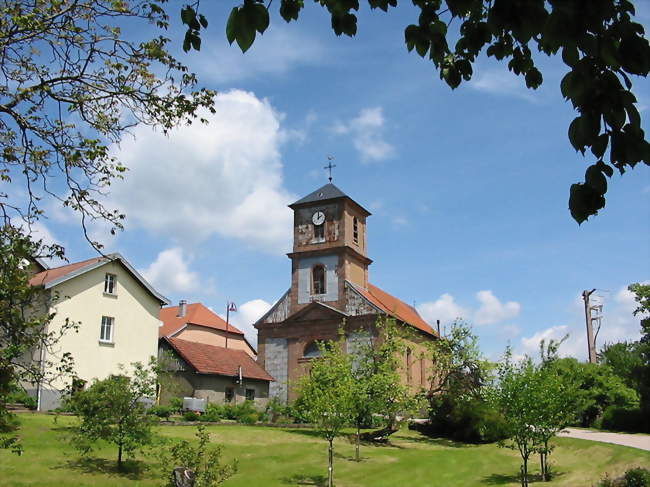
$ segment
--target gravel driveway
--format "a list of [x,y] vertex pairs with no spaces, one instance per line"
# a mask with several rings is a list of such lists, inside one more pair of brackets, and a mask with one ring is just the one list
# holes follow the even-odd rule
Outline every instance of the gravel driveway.
[[638,434],[629,434],[605,432],[572,428],[568,428],[558,435],[560,436],[611,443],[621,445],[632,447],[648,451],[650,451],[650,435]]

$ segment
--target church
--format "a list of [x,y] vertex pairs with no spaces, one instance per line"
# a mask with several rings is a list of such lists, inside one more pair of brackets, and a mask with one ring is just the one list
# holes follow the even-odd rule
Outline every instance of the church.
[[345,323],[346,347],[350,351],[360,330],[373,330],[376,319],[380,315],[392,317],[401,325],[411,329],[403,362],[402,380],[414,390],[427,387],[431,362],[423,356],[423,342],[438,339],[438,335],[413,307],[370,283],[368,270],[371,263],[367,250],[367,219],[371,214],[365,208],[341,191],[331,181],[327,184],[289,206],[294,212],[293,237],[293,251],[287,255],[291,260],[291,286],[266,314],[255,323],[258,334],[258,362],[276,380],[270,384],[270,395],[284,402],[296,400],[295,383],[309,371],[309,362],[319,355],[317,341],[337,339],[339,327]]

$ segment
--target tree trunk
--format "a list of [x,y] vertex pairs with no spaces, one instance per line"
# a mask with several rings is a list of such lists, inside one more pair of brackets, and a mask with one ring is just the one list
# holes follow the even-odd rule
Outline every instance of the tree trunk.
[[356,461],[359,462],[360,460],[360,426],[361,425],[357,424],[356,437]]
[[328,439],[329,443],[328,456],[328,487],[333,487],[333,439]]
[[522,480],[522,486],[524,487],[528,487],[528,456],[523,459]]
[[122,447],[122,443],[119,443],[118,446],[118,470],[121,470],[122,468],[122,452],[123,448]]

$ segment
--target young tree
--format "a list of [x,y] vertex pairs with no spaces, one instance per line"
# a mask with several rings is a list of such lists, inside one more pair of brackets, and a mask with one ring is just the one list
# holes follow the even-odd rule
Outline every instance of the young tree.
[[642,416],[645,420],[644,428],[646,432],[650,432],[650,285],[636,283],[629,286],[627,289],[635,294],[635,301],[639,304],[634,312],[635,316],[641,315],[640,326],[641,324],[641,337],[639,341],[639,351],[642,363],[635,368],[634,375],[637,381],[640,398],[640,404]]
[[71,405],[74,412],[78,415],[80,422],[76,428],[73,438],[74,445],[85,454],[91,451],[96,441],[101,439],[116,445],[118,449],[117,460],[118,470],[123,467],[123,453],[131,454],[139,447],[149,444],[152,439],[152,418],[147,413],[143,400],[155,398],[156,382],[153,361],[148,368],[138,362],[131,364],[133,371],[130,377],[125,375],[114,375],[102,380],[96,380],[88,389],[78,392],[71,397]]
[[353,396],[354,422],[356,429],[356,460],[360,461],[360,442],[362,425],[374,415],[383,415],[387,420],[386,428],[368,435],[374,438],[378,437],[385,438],[398,430],[396,424],[398,415],[404,416],[414,409],[417,404],[407,385],[403,384],[400,375],[402,367],[399,357],[403,356],[406,347],[403,341],[402,330],[397,325],[394,319],[380,316],[375,322],[374,335],[369,333],[359,333],[354,341],[354,350],[348,350],[352,356],[352,372],[356,385]]
[[307,420],[315,425],[316,429],[328,442],[328,487],[333,487],[333,441],[343,428],[352,424],[354,420],[354,408],[356,383],[352,374],[351,356],[344,352],[345,342],[342,335],[338,342],[332,342],[320,343],[321,356],[312,360],[310,374],[303,377],[299,387],[299,403]]
[[[204,425],[198,425],[196,435],[198,442],[196,446],[185,440],[173,443],[169,448],[162,447],[161,451],[156,451],[164,477],[168,482],[169,487],[180,487],[176,477],[180,470],[183,476],[192,480],[191,487],[214,487],[223,483],[234,475],[237,471],[237,461],[227,464],[222,463],[223,448],[219,445],[211,445],[210,436]],[[171,474],[170,467],[177,466]]]
[[501,446],[517,450],[520,454],[522,460],[521,473],[521,487],[528,487],[528,462],[531,455],[536,451],[538,436],[535,428],[538,419],[536,414],[537,402],[539,395],[537,390],[539,386],[534,365],[529,357],[516,364],[512,364],[511,349],[507,348],[503,361],[498,366],[498,382],[491,392],[491,398],[497,408],[501,411],[505,418],[509,439],[500,443]]
[[[650,69],[650,48],[642,25],[634,21],[635,7],[631,0],[604,0],[590,3],[586,10],[584,0],[521,1],[517,0],[414,0],[417,18],[404,29],[405,47],[432,62],[442,79],[453,89],[472,78],[474,64],[482,53],[505,63],[510,71],[523,77],[528,88],[537,89],[544,79],[535,62],[534,50],[549,56],[561,56],[568,70],[560,84],[561,95],[571,102],[578,115],[568,127],[568,138],[574,149],[584,154],[589,149],[594,158],[585,173],[585,182],[571,185],[568,206],[574,219],[581,223],[604,207],[608,180],[616,168],[621,174],[641,161],[650,165],[650,145],[645,138],[636,98],[632,91],[632,76],[646,77]],[[270,20],[269,7],[264,0],[238,0],[227,21],[226,36],[230,43],[237,42],[242,51],[248,50],[257,36],[267,30]],[[358,0],[329,0],[316,2],[328,10],[335,35],[355,36],[357,29]],[[198,2],[192,2],[182,10],[182,18],[187,27],[184,49],[200,49],[200,30],[208,25],[205,19],[197,15]],[[296,21],[306,4],[303,0],[281,0],[276,6],[286,22]],[[397,6],[398,0],[367,0],[370,8],[386,11]]]

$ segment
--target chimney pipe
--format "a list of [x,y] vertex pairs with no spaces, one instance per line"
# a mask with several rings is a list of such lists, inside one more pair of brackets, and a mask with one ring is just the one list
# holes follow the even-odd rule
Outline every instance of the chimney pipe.
[[177,316],[180,317],[185,317],[186,313],[186,309],[187,301],[185,300],[180,300],[179,303],[178,312]]
[[440,319],[436,320],[437,326],[437,330],[439,338],[440,336],[440,320],[438,320]]

